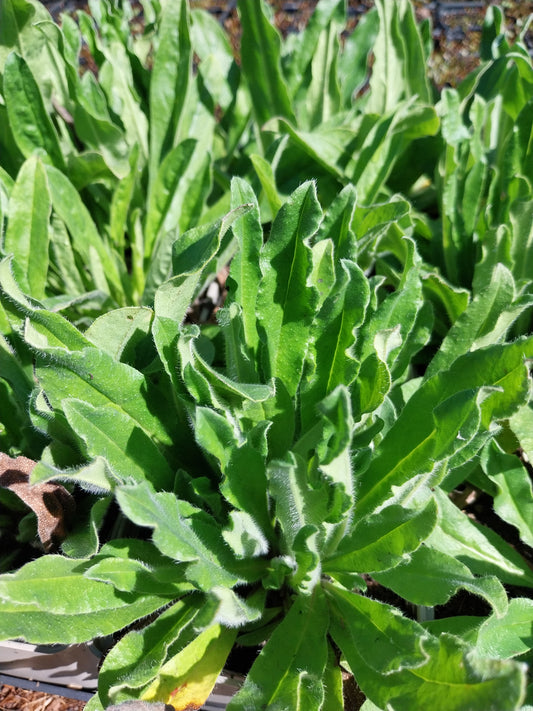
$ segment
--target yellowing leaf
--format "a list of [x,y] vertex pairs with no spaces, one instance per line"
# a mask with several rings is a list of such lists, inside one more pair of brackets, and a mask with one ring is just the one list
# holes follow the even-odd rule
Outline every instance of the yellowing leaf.
[[235,640],[237,631],[216,624],[209,627],[163,666],[159,675],[143,694],[142,700],[164,702],[171,705],[178,711],[192,711],[203,706],[212,690]]

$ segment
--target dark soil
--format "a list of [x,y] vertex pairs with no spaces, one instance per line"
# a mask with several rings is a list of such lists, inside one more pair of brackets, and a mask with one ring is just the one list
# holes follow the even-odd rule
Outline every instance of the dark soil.
[[60,696],[56,696],[38,691],[31,691],[8,685],[2,685],[0,688],[0,711],[82,711],[85,705],[84,702]]

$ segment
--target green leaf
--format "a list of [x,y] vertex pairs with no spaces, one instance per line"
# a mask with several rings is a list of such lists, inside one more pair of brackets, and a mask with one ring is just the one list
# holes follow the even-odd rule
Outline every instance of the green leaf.
[[392,570],[380,572],[372,575],[376,580],[414,604],[432,607],[444,604],[461,588],[486,599],[500,618],[506,614],[508,604],[506,592],[496,576],[475,577],[463,563],[451,556],[422,544],[417,550],[411,553],[410,558]]
[[158,45],[154,55],[149,98],[150,110],[149,114],[150,136],[150,176],[153,181],[164,156],[180,141],[180,125],[183,119],[182,112],[188,92],[191,79],[192,54],[189,30],[189,13],[187,0],[164,3],[159,26]]
[[7,58],[4,69],[3,88],[10,126],[18,147],[27,159],[36,153],[62,170],[66,168],[58,136],[45,107],[44,102],[37,83],[29,67],[24,58],[13,52]]
[[328,501],[325,495],[325,486],[312,487],[308,479],[304,459],[289,453],[284,461],[278,460],[269,463],[268,470],[269,491],[275,502],[276,510],[276,516],[283,532],[283,536],[287,549],[291,551],[299,532],[309,526],[318,528],[327,516],[327,509]]
[[421,35],[416,24],[414,9],[407,0],[396,0],[392,3],[385,0],[379,0],[376,4],[380,22],[379,29],[374,47],[374,61],[370,83],[370,98],[366,105],[367,112],[382,113],[395,109],[401,100],[415,96],[421,101],[430,103],[431,97],[426,69],[426,62]]
[[238,8],[242,27],[241,52],[242,70],[252,98],[253,111],[260,127],[272,117],[282,116],[292,120],[294,116],[286,83],[283,77],[280,64],[280,47],[281,43],[279,34],[267,18],[262,0],[251,3],[244,0],[238,0]]
[[504,583],[521,586],[533,587],[533,573],[519,553],[489,528],[472,521],[451,502],[446,494],[437,488],[435,494],[440,510],[439,522],[427,541],[427,545],[453,557],[467,566],[476,575],[495,575]]
[[313,346],[312,351],[313,370],[306,378],[306,382],[302,389],[302,411],[304,423],[313,417],[315,405],[341,384],[349,387],[356,377],[359,365],[352,351],[355,341],[355,330],[363,321],[370,296],[368,281],[358,266],[353,262],[341,259],[341,267],[338,271],[337,279],[330,293],[316,317],[312,331]]
[[173,650],[187,645],[195,635],[195,621],[204,602],[200,595],[189,595],[183,600],[179,601],[163,612],[152,623],[141,629],[131,631],[119,640],[117,644],[107,653],[99,673],[98,686],[98,693],[103,703],[107,706],[112,701],[116,703],[137,698],[140,690],[155,679],[169,655],[173,655]]
[[339,82],[341,89],[342,103],[347,108],[351,107],[358,91],[364,84],[369,72],[369,57],[376,40],[379,28],[379,16],[376,9],[372,8],[366,12],[360,18],[355,29],[345,40],[343,50],[338,59],[338,68]]
[[481,462],[484,471],[497,488],[497,492],[494,498],[494,510],[503,519],[518,529],[521,539],[529,546],[533,546],[533,491],[530,477],[517,456],[506,454],[493,440],[483,451]]
[[180,344],[180,352],[182,357],[184,382],[188,386],[192,382],[192,389],[196,389],[195,381],[200,377],[209,388],[209,402],[215,407],[223,409],[226,404],[239,409],[247,402],[252,403],[261,403],[274,395],[273,386],[260,383],[244,383],[227,377],[208,364],[204,358],[200,355],[197,344],[197,334],[193,332],[189,334],[183,334]]
[[240,205],[246,204],[251,206],[250,210],[238,221],[233,225],[233,231],[239,247],[231,265],[228,284],[229,288],[229,299],[241,305],[245,343],[251,353],[256,354],[258,345],[258,336],[256,322],[256,302],[261,274],[259,266],[259,255],[263,242],[263,233],[257,199],[251,187],[243,179],[233,178],[231,186],[231,205],[234,210]]
[[267,554],[269,549],[269,545],[263,533],[256,523],[253,517],[244,511],[230,511],[231,528],[223,531],[223,537],[226,542],[234,552],[236,556],[243,559],[256,557]]
[[271,518],[269,511],[269,502],[267,492],[267,484],[266,467],[264,459],[254,447],[248,444],[244,444],[239,447],[234,447],[230,453],[227,465],[223,468],[224,478],[220,486],[221,493],[232,505],[240,508],[254,519],[255,524],[269,540],[273,538]]
[[255,171],[260,182],[269,204],[272,219],[275,217],[281,206],[283,201],[277,189],[273,165],[259,154],[252,154],[250,158]]
[[300,122],[304,119],[305,123],[311,128],[327,121],[338,113],[341,105],[340,88],[337,75],[337,61],[340,43],[339,38],[344,26],[346,18],[346,5],[345,0],[337,0],[333,3],[321,3],[321,7],[314,12],[306,31],[313,31],[313,20],[328,9],[332,15],[326,26],[315,34],[314,42],[311,38],[302,37],[302,42],[311,41],[312,55],[301,90],[305,98],[298,106],[298,111]]
[[103,281],[105,289],[120,306],[124,299],[124,295],[118,265],[99,232],[87,208],[84,204],[78,192],[65,175],[51,166],[46,166],[46,170],[54,211],[64,222],[71,236],[74,251],[78,253],[82,260],[88,267],[96,285]]
[[91,566],[86,570],[85,575],[88,579],[104,582],[114,586],[117,590],[128,593],[133,592],[140,594],[155,594],[171,598],[175,598],[184,593],[190,591],[192,586],[185,581],[183,567],[180,569],[173,560],[163,556],[153,544],[147,541],[131,539],[115,539],[101,548],[97,556],[93,557]]
[[119,480],[124,482],[131,478],[137,482],[150,481],[157,489],[170,489],[173,485],[174,473],[153,440],[134,420],[119,407],[108,404],[104,406],[96,407],[77,399],[67,398],[62,401],[61,406],[70,425],[84,444],[85,455],[89,458],[103,457],[114,475]]
[[515,598],[509,602],[509,606],[506,614],[500,617],[493,615],[487,618],[480,626],[477,637],[476,650],[480,655],[492,658],[507,659],[529,652],[533,647],[532,623],[533,619],[533,601],[526,598]]
[[139,150],[136,145],[131,151],[129,157],[129,169],[125,176],[118,182],[113,192],[110,209],[109,225],[109,229],[111,241],[117,248],[123,248],[125,245],[125,237],[128,215],[131,205],[140,167]]
[[5,0],[0,7],[0,70],[2,74],[7,55],[13,50],[18,50],[19,54],[24,55],[32,49],[32,40],[36,40],[36,35],[33,22],[40,22],[49,19],[49,15],[44,6],[33,4],[24,0],[20,2],[13,0]]
[[[187,206],[192,207],[191,196],[199,184],[205,200],[206,196],[204,173],[209,171],[210,163],[208,155],[200,155],[197,140],[186,139],[170,151],[161,163],[155,176],[149,197],[145,233],[145,256],[149,257],[154,250],[156,242],[161,234],[173,232],[176,238],[190,227],[194,226],[202,210],[187,210]],[[203,199],[199,200],[203,208]]]
[[118,487],[116,494],[119,504],[126,515],[136,524],[154,528],[153,540],[160,551],[176,561],[189,563],[186,570],[186,578],[202,589],[208,591],[217,586],[233,587],[240,579],[227,569],[227,565],[232,563],[218,525],[208,514],[177,498],[170,492],[155,493],[147,482],[129,486]]
[[[421,262],[412,239],[402,238],[397,245],[393,244],[393,249],[400,251],[404,269],[397,289],[388,295],[379,305],[371,318],[367,318],[360,332],[356,354],[362,361],[376,350],[379,358],[386,363],[390,370],[393,379],[401,378],[409,366],[413,355],[429,340],[430,332],[428,327],[432,317],[425,314],[420,273]],[[393,338],[381,353],[378,344],[384,338],[388,340],[390,334]],[[381,239],[380,247],[384,248],[388,246],[386,239]]]
[[48,228],[51,209],[51,201],[45,171],[39,159],[33,156],[23,164],[11,192],[9,202],[8,223],[3,246],[5,253],[12,253],[15,259],[13,266],[14,274],[22,289],[37,299],[44,297],[47,278],[48,264],[49,232]]
[[251,708],[291,709],[291,711],[320,711],[324,698],[324,687],[322,679],[328,656],[327,634],[328,626],[328,611],[322,591],[318,588],[311,597],[297,596],[283,620],[276,628],[249,672],[242,688],[228,705],[228,711],[246,711]]
[[510,428],[517,438],[529,461],[533,462],[533,407],[531,401],[521,406],[510,418]]
[[112,585],[88,579],[83,575],[92,562],[69,559],[54,555],[46,555],[27,564],[14,573],[0,575],[0,638],[5,639],[20,637],[34,644],[62,643],[66,644],[79,643],[112,633],[153,612],[165,604],[166,598],[152,595],[139,596],[135,594],[117,593]]
[[[414,396],[409,400],[396,422],[376,448],[375,454],[369,466],[359,478],[356,508],[359,516],[370,512],[376,506],[389,496],[392,488],[405,484],[418,475],[424,475],[423,478],[430,483],[439,470],[437,463],[447,459],[467,444],[480,427],[480,414],[478,398],[474,392],[465,390],[450,397],[437,405],[433,397],[429,411],[412,404]],[[410,421],[408,428],[404,425],[411,412],[416,412],[416,420]],[[424,391],[419,390],[420,400]]]
[[519,314],[515,315],[513,319],[504,321],[504,314],[510,311],[515,296],[514,281],[510,272],[503,264],[497,264],[492,272],[490,283],[485,285],[482,291],[475,295],[472,301],[455,322],[450,329],[440,348],[427,369],[427,377],[450,366],[455,359],[471,350],[502,340],[512,322]]
[[473,456],[484,444],[492,422],[512,415],[528,393],[527,372],[524,362],[531,346],[527,339],[510,344],[493,346],[477,350],[457,359],[449,370],[438,373],[424,382],[410,398],[391,428],[377,447],[370,465],[360,478],[357,508],[360,513],[372,510],[390,490],[390,486],[402,485],[418,473],[424,473],[431,480],[431,471],[438,472],[437,462],[453,457],[456,466]]
[[350,533],[342,539],[335,554],[324,561],[324,569],[326,573],[347,572],[371,573],[389,570],[399,565],[407,559],[409,554],[413,553],[431,533],[437,521],[437,506],[432,498],[423,509],[409,509],[396,505],[389,506],[380,511],[358,521]]
[[126,140],[129,146],[138,145],[144,159],[148,154],[148,119],[143,109],[142,101],[135,89],[134,68],[131,55],[121,42],[108,42],[104,48],[104,54],[108,60],[102,64],[99,70],[98,80],[107,95],[111,111],[120,117],[121,123],[124,127]]
[[136,360],[137,348],[141,348],[149,336],[154,315],[152,310],[144,307],[127,307],[120,309],[115,309],[96,318],[85,332],[85,336],[97,347],[106,352],[116,360],[134,365]]
[[318,296],[315,290],[307,287],[307,280],[312,269],[311,251],[306,241],[316,232],[322,214],[313,183],[306,183],[296,190],[280,210],[273,224],[269,238],[261,253],[261,268],[262,274],[257,303],[257,315],[263,354],[263,366],[266,378],[280,377],[291,396],[297,391],[303,367],[314,309]]
[[103,458],[96,458],[88,464],[75,467],[71,469],[62,469],[53,465],[43,457],[41,460],[37,462],[32,471],[30,480],[32,484],[54,480],[76,483],[83,489],[100,494],[111,492],[113,487],[116,482],[111,473],[107,464]]
[[428,635],[419,624],[402,616],[399,610],[391,606],[348,591],[329,583],[325,585],[331,614],[331,633],[334,640],[346,656],[358,681],[358,665],[352,665],[352,647],[357,648],[357,654],[364,655],[365,663],[381,677],[385,677],[401,670],[418,668],[427,658],[423,646],[423,641],[428,639]]
[[440,704],[446,693],[446,708],[452,711],[484,711],[488,709],[514,711],[523,699],[525,682],[525,666],[514,663],[481,659],[457,638],[445,633],[436,638],[429,636],[418,623],[403,618],[396,609],[328,585],[328,592],[331,597],[332,619],[331,631],[334,640],[342,650],[360,687],[369,699],[381,709],[387,708],[404,711]]
[[[26,334],[28,342],[42,352],[50,352],[56,361],[54,368],[38,367],[36,373],[37,377],[54,409],[61,411],[64,398],[75,398],[90,406],[98,408],[110,406],[124,413],[123,422],[130,418],[155,442],[164,448],[172,444],[168,431],[171,416],[161,393],[138,371],[125,364],[118,363],[107,354],[94,348],[87,348],[75,351],[67,351],[57,347],[48,348],[41,340],[41,333],[27,327]],[[148,407],[146,400],[151,403]]]

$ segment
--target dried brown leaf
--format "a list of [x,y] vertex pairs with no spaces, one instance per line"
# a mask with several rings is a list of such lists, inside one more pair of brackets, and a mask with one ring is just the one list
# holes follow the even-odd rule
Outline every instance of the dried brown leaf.
[[35,465],[34,461],[22,456],[13,459],[4,453],[0,453],[0,486],[9,489],[19,497],[36,515],[38,535],[45,551],[47,552],[65,538],[67,531],[67,524],[75,509],[75,503],[73,497],[62,485],[48,482],[31,485],[29,480],[31,472]]

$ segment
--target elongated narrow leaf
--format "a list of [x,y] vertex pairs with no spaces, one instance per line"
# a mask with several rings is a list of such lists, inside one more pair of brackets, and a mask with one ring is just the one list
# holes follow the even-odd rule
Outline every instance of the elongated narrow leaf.
[[51,209],[51,201],[45,171],[39,159],[32,157],[23,164],[11,192],[9,201],[8,224],[4,240],[4,252],[13,254],[15,259],[13,266],[15,275],[22,289],[38,300],[44,296],[47,279],[49,243],[49,220]]
[[112,699],[115,703],[138,697],[139,691],[156,678],[169,653],[174,647],[186,646],[195,635],[194,623],[204,599],[200,595],[189,595],[185,599],[174,604],[149,625],[140,630],[131,631],[121,639],[107,654],[99,673],[98,688],[99,697],[106,706],[110,704]]
[[[398,289],[386,297],[379,305],[371,319],[367,319],[365,325],[361,330],[360,339],[356,353],[363,360],[376,349],[378,356],[390,367],[392,378],[398,378],[403,375],[413,356],[429,339],[430,333],[423,309],[422,285],[420,271],[421,263],[414,244],[410,239],[402,239],[399,246],[402,252],[404,268]],[[387,337],[391,333],[395,333],[395,346],[382,353],[377,345],[383,336]],[[387,248],[387,241],[382,239],[383,248]]]
[[375,60],[370,81],[371,95],[366,107],[369,112],[382,113],[395,108],[401,100],[416,95],[422,101],[429,101],[431,97],[425,67],[425,59],[421,36],[417,27],[413,8],[407,0],[395,0],[391,3],[386,0],[377,0],[376,5],[379,16],[379,29],[374,47]]
[[65,164],[57,133],[47,112],[37,83],[26,61],[16,53],[11,53],[7,58],[4,69],[3,87],[10,125],[18,147],[27,159],[35,152],[60,169],[65,170]]
[[273,117],[282,116],[290,120],[294,118],[287,87],[280,68],[280,36],[267,18],[262,0],[253,3],[246,0],[238,0],[238,8],[242,26],[241,50],[242,68],[251,94],[254,113],[260,126]]
[[264,535],[272,536],[267,494],[266,466],[264,459],[258,451],[248,443],[238,442],[242,435],[224,416],[209,408],[197,407],[195,415],[195,431],[197,441],[203,449],[218,460],[224,478],[220,486],[221,492],[230,503],[237,507],[254,521],[254,526],[258,526]]
[[79,330],[62,316],[54,312],[48,311],[43,307],[42,303],[24,294],[21,290],[14,276],[12,268],[12,260],[9,256],[0,262],[0,287],[3,294],[13,305],[23,318],[27,317],[32,318],[35,323],[46,323],[46,345],[54,347],[62,347],[68,350],[76,350],[91,345],[87,338],[83,336]]
[[12,50],[16,50],[22,56],[35,47],[31,44],[36,40],[36,34],[34,26],[34,22],[43,22],[49,20],[49,14],[44,6],[37,6],[26,2],[20,3],[15,0],[7,0],[0,5],[0,72],[3,72],[4,64],[7,56]]
[[[343,651],[350,663],[350,653],[352,644],[356,645],[369,667],[384,676],[400,670],[419,667],[427,658],[421,643],[429,636],[419,624],[402,616],[399,610],[391,606],[328,584],[326,588],[330,606],[333,638]],[[352,668],[357,678],[357,666]]]
[[333,23],[342,25],[346,18],[345,0],[327,0],[317,5],[304,30],[295,37],[289,54],[284,57],[284,68],[291,91],[294,94],[302,80],[314,57],[317,43],[322,32],[327,29]]
[[109,98],[110,108],[115,114],[119,115],[125,130],[125,137],[129,146],[138,145],[144,162],[148,154],[148,119],[143,110],[142,103],[135,89],[134,68],[125,46],[117,41],[104,46],[104,53],[108,61],[99,68],[99,82]]
[[150,173],[153,181],[158,168],[165,155],[178,143],[182,110],[184,106],[191,77],[192,56],[189,32],[189,13],[187,0],[179,0],[175,2],[168,2],[164,5],[159,28],[159,43],[155,53],[150,88]]
[[[37,376],[53,407],[61,411],[63,399],[73,397],[96,407],[113,404],[136,421],[144,431],[158,443],[168,446],[171,442],[168,432],[170,419],[165,414],[164,402],[162,410],[157,404],[157,400],[161,400],[161,392],[157,395],[153,388],[138,371],[125,364],[118,363],[107,354],[94,348],[68,353],[58,348],[51,350],[58,361],[53,372],[45,367],[37,369]],[[46,348],[39,339],[36,330],[27,329],[26,335],[28,342],[45,352]],[[149,409],[143,395],[148,390],[153,392],[152,402]],[[150,411],[155,409],[158,413]]]
[[294,395],[297,391],[303,367],[314,309],[319,297],[315,290],[307,287],[307,282],[312,266],[310,249],[307,242],[317,229],[322,213],[316,197],[316,190],[313,183],[306,183],[296,190],[279,212],[273,224],[269,239],[261,253],[261,269],[263,275],[258,296],[257,311],[261,339],[263,343],[263,366],[267,378],[278,377],[283,381],[290,395]]
[[145,250],[146,256],[150,255],[160,232],[176,231],[176,238],[179,233],[177,228],[185,222],[182,212],[186,192],[190,187],[190,180],[184,179],[195,150],[196,142],[191,139],[187,139],[171,150],[162,162],[154,179],[154,185],[150,195],[145,232]]
[[374,45],[379,28],[379,16],[377,10],[373,8],[365,13],[359,20],[355,29],[345,40],[343,50],[338,61],[338,71],[343,103],[346,108],[350,108],[355,98],[355,94],[364,84],[369,72],[369,55]]
[[36,644],[59,643],[66,644],[84,642],[116,631],[145,615],[150,614],[165,604],[166,598],[152,595],[144,596],[117,592],[111,585],[85,578],[84,573],[90,565],[90,561],[82,561],[54,555],[48,555],[37,559],[13,573],[0,576],[0,638],[7,639],[19,637]]
[[[176,275],[159,286],[154,297],[154,306],[155,316],[152,331],[157,350],[176,393],[184,391],[181,380],[178,376],[179,368],[177,347],[179,328],[197,291],[202,273],[216,256],[220,249],[223,239],[234,222],[247,213],[248,207],[240,205],[222,219],[214,223],[189,230],[173,244],[173,270]],[[185,428],[185,413],[179,413],[183,415]]]
[[[506,328],[500,333],[494,332],[504,312],[510,309],[514,296],[514,283],[511,273],[503,264],[497,264],[492,274],[490,283],[486,285],[482,292],[476,295],[465,311],[461,314],[448,333],[438,352],[430,364],[426,372],[428,376],[448,367],[456,358],[472,349],[479,347],[476,342],[489,333],[493,343],[499,341],[505,334]],[[482,341],[479,345],[486,345]]]
[[[186,344],[180,344],[180,351],[182,355],[184,370],[183,374],[186,385],[188,384],[188,379],[194,376],[201,376],[209,386],[211,403],[214,406],[223,409],[225,404],[239,409],[246,403],[261,403],[274,395],[273,386],[260,383],[244,383],[231,379],[208,364],[198,351],[195,334],[190,337],[184,334],[182,339]],[[185,353],[187,344],[190,356]]]
[[276,515],[283,531],[286,544],[291,549],[300,531],[307,526],[319,526],[327,516],[328,499],[325,495],[325,486],[312,488],[308,481],[304,460],[291,455],[284,461],[275,461],[270,464],[268,470],[269,488],[276,504]]
[[[400,426],[391,428],[381,443],[371,464],[360,479],[358,499],[356,505],[359,515],[369,512],[385,497],[390,495],[391,487],[403,485],[417,474],[424,474],[429,482],[438,461],[446,459],[459,450],[476,434],[480,426],[481,415],[475,392],[469,391],[462,391],[446,400],[431,412],[419,413],[420,420],[412,423],[408,431],[403,430],[400,438]],[[407,406],[402,414],[407,413]]]
[[517,438],[521,447],[524,451],[530,462],[533,461],[533,410],[532,403],[528,402],[519,408],[515,414],[510,418],[510,425],[513,432]]
[[232,209],[236,209],[239,205],[247,204],[252,206],[249,212],[236,222],[233,229],[239,248],[231,264],[230,277],[230,291],[228,298],[240,304],[242,308],[244,335],[245,341],[251,353],[257,353],[258,337],[255,312],[257,296],[261,274],[259,266],[259,254],[263,241],[263,233],[260,219],[259,208],[255,194],[251,187],[241,179],[234,177],[231,187],[232,192],[231,201]]
[[363,273],[355,263],[347,260],[341,260],[341,266],[332,292],[317,315],[312,331],[312,337],[314,342],[313,355],[313,365],[314,371],[302,390],[302,414],[307,422],[312,417],[315,405],[341,384],[349,387],[357,374],[358,364],[352,350],[355,343],[355,330],[363,321],[370,294],[368,282]]
[[[377,449],[371,465],[361,478],[360,493],[357,505],[362,513],[371,499],[377,504],[378,491],[384,494],[382,486],[385,481],[405,482],[420,467],[429,473],[440,457],[458,456],[463,451],[466,456],[473,456],[485,442],[482,435],[493,420],[511,416],[528,395],[527,372],[524,361],[531,348],[530,342],[526,339],[505,345],[496,345],[475,351],[456,360],[449,370],[442,371],[425,382],[409,400],[398,418]],[[375,490],[366,502],[366,495],[371,489]]]
[[213,688],[236,638],[236,630],[229,629],[217,624],[204,630],[185,647],[163,665],[156,680],[142,694],[142,699],[150,701],[163,701],[170,704],[178,711],[185,711],[192,708],[200,708],[205,703]]
[[117,590],[125,592],[136,592],[140,594],[157,594],[174,598],[192,589],[191,585],[185,581],[184,568],[176,565],[175,561],[161,554],[154,544],[147,541],[132,539],[116,539],[101,547],[97,555],[91,559],[91,566],[85,571],[85,576],[90,579],[108,583],[114,586]]
[[91,271],[97,285],[101,280],[100,269],[103,275],[104,280],[108,285],[108,291],[120,306],[124,298],[118,266],[98,230],[87,208],[82,201],[78,192],[64,174],[51,166],[47,166],[47,173],[54,210],[63,221],[67,227],[71,236],[74,250],[78,253],[86,265],[90,266],[92,260],[98,259],[99,264]]
[[312,597],[297,596],[283,622],[278,625],[248,674],[243,689],[229,702],[228,711],[246,711],[251,708],[270,708],[291,709],[291,711],[319,711],[322,707],[324,696],[323,676],[328,656],[327,636],[328,624],[328,612],[322,591],[317,589]]

